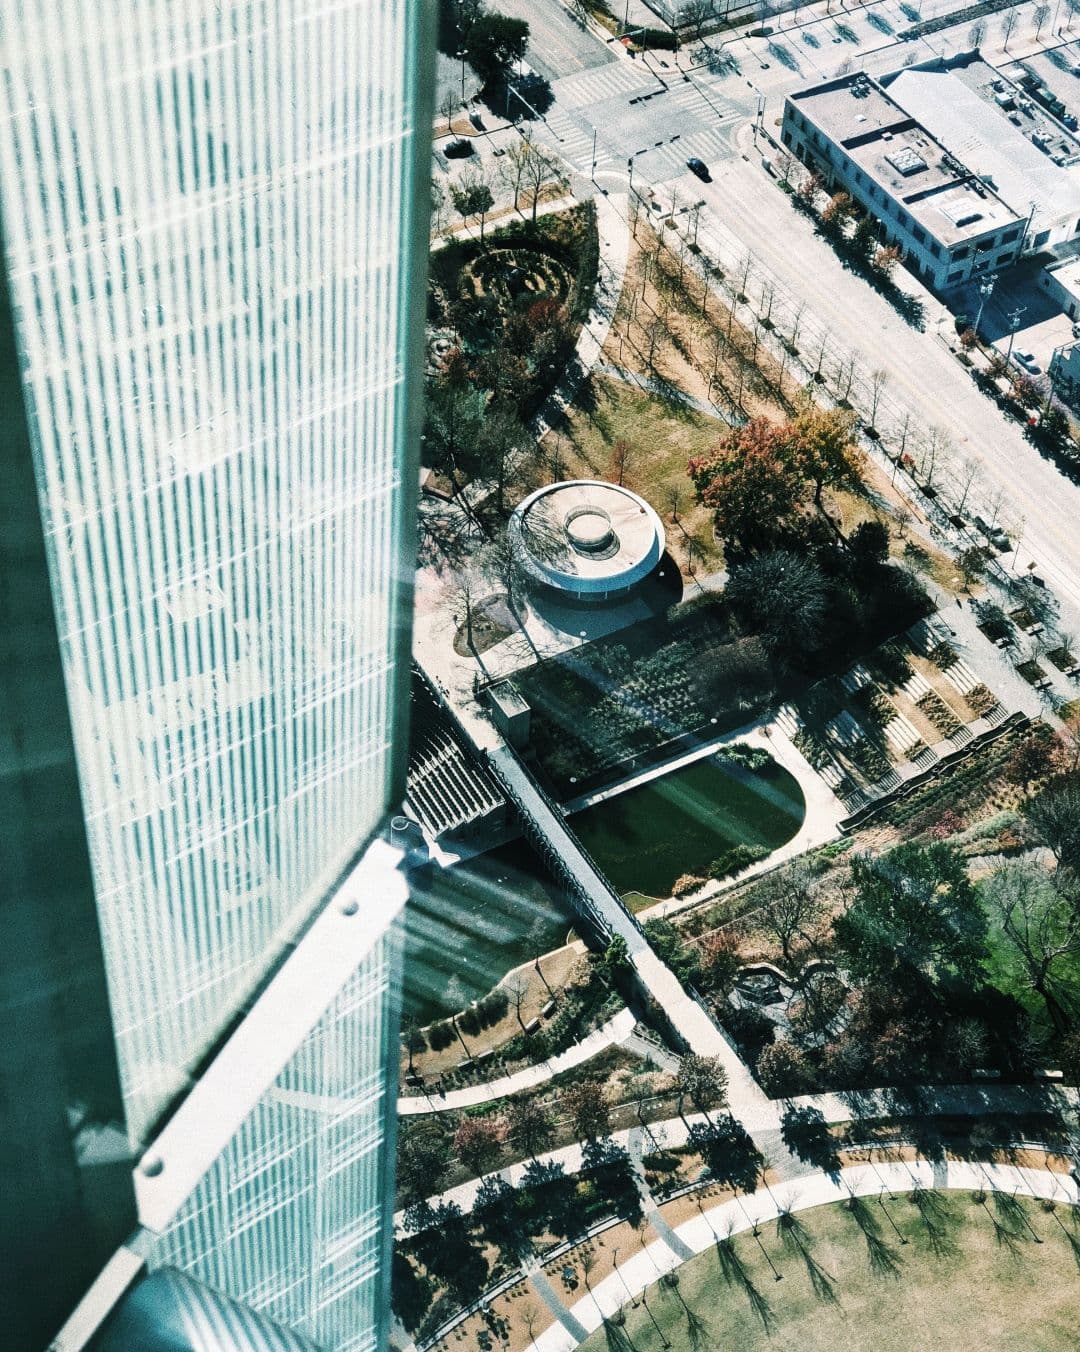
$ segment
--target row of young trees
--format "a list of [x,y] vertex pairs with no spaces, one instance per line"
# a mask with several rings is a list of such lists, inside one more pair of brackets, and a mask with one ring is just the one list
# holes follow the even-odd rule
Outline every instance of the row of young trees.
[[[513,1158],[535,1158],[553,1144],[560,1128],[578,1142],[596,1142],[610,1134],[612,1104],[602,1079],[583,1076],[559,1090],[557,1103],[549,1102],[541,1093],[521,1094],[508,1099],[502,1111],[467,1113],[450,1129],[439,1115],[408,1123],[400,1135],[397,1171],[398,1185],[403,1198],[410,1204],[437,1193],[456,1159],[475,1175],[486,1173],[505,1158],[509,1148]],[[719,1060],[688,1053],[680,1059],[675,1086],[680,1114],[688,1101],[699,1112],[716,1111],[726,1104],[727,1076]]]

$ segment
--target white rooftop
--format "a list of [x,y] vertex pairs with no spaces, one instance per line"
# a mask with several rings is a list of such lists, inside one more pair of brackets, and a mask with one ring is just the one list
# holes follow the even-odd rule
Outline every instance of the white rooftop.
[[985,180],[1018,214],[1024,215],[1033,202],[1035,206],[1032,228],[1034,234],[1068,217],[1080,217],[1080,178],[1075,167],[1060,167],[1041,151],[997,108],[951,71],[917,69],[903,71],[888,80],[887,89],[893,99],[951,152],[968,169]]

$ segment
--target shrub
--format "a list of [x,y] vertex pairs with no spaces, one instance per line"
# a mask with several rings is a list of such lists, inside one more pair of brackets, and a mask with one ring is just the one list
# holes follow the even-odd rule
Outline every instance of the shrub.
[[431,1026],[428,1035],[428,1040],[432,1050],[437,1052],[446,1049],[455,1041],[455,1035],[449,1021],[442,1021]]
[[672,888],[672,897],[682,897],[688,895],[704,885],[706,880],[700,876],[688,873],[678,876]]
[[757,1077],[765,1093],[774,1098],[797,1094],[807,1087],[809,1075],[805,1054],[787,1039],[781,1038],[762,1049],[757,1059],[756,1066]]
[[772,759],[768,751],[763,748],[755,747],[746,743],[736,742],[720,749],[717,753],[718,758],[754,771],[762,770],[770,763]]
[[948,642],[940,641],[928,652],[928,659],[940,669],[944,671],[955,665],[959,658],[954,648]]
[[917,707],[923,712],[934,727],[945,737],[949,737],[960,728],[960,720],[935,691],[926,691],[917,702]]
[[982,683],[972,688],[964,697],[968,705],[977,716],[984,716],[994,708],[998,702],[996,696]]
[[763,846],[739,843],[724,851],[709,867],[710,876],[720,879],[738,872],[767,857],[771,851]]
[[737,1007],[728,1005],[719,1010],[721,1024],[735,1041],[746,1059],[755,1059],[760,1051],[774,1039],[776,1025],[758,1009],[750,1005]]

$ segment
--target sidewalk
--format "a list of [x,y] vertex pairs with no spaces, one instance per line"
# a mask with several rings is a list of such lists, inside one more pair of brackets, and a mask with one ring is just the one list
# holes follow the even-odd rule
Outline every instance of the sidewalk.
[[533,429],[539,441],[556,421],[560,421],[582,382],[599,359],[613,320],[622,289],[629,254],[630,232],[626,221],[627,199],[626,194],[597,194],[591,199],[595,204],[599,242],[599,264],[596,290],[591,308],[578,339],[575,354],[562,378],[533,421]]
[[[975,1083],[955,1086],[930,1086],[920,1091],[919,1111],[923,1117],[982,1116],[1004,1113],[1040,1112],[1075,1113],[1080,1109],[1080,1089],[1032,1085],[1002,1085]],[[773,1163],[794,1177],[796,1172],[776,1148],[783,1115],[789,1109],[816,1108],[830,1125],[865,1118],[896,1116],[898,1091],[870,1090],[849,1095],[831,1094],[809,1095],[786,1100],[765,1100],[768,1110],[757,1123],[747,1120],[733,1100],[729,1110],[750,1132],[757,1146],[765,1145]],[[644,1133],[672,1148],[686,1144],[692,1126],[708,1122],[707,1114],[697,1113],[614,1132],[609,1140],[629,1152]],[[481,1178],[473,1179],[428,1200],[433,1206],[453,1202],[466,1214],[471,1211],[483,1179],[496,1176],[516,1187],[532,1160],[516,1162]],[[576,1174],[582,1167],[582,1146],[576,1143],[535,1157],[540,1165],[560,1164],[567,1174]],[[394,1215],[398,1236],[405,1236],[402,1211]]]
[[[773,1192],[766,1187],[752,1195],[717,1204],[675,1227],[621,1264],[566,1311],[566,1321],[553,1324],[529,1345],[527,1352],[570,1352],[581,1340],[578,1328],[590,1333],[626,1303],[656,1283],[660,1275],[673,1271],[684,1261],[713,1247],[721,1237],[738,1234],[777,1219],[782,1212]],[[1080,1205],[1080,1191],[1073,1179],[1037,1168],[953,1160],[937,1163],[922,1161],[847,1166],[834,1176],[818,1173],[784,1189],[783,1206],[788,1213],[846,1201],[852,1196],[880,1198],[884,1193],[907,1194],[918,1188],[973,1191],[978,1189],[1048,1199],[1074,1206]]]
[[564,1052],[542,1063],[482,1084],[434,1095],[425,1094],[399,1098],[396,1105],[399,1116],[420,1115],[466,1108],[502,1098],[545,1083],[557,1075],[589,1060],[608,1047],[623,1043],[632,1033],[637,1022],[632,1010],[623,1009],[607,1023]]

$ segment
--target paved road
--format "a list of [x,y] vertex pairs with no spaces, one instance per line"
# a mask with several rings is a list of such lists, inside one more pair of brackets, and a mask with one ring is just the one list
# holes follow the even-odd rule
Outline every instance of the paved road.
[[613,50],[592,32],[581,27],[558,0],[499,0],[493,8],[506,15],[526,21],[530,27],[529,44],[525,59],[528,65],[549,81],[576,71],[602,66],[615,60]]

